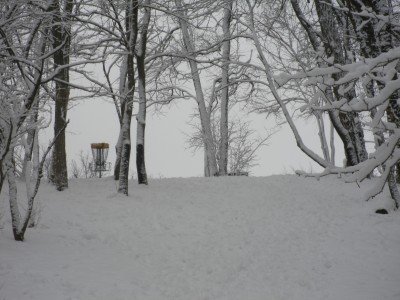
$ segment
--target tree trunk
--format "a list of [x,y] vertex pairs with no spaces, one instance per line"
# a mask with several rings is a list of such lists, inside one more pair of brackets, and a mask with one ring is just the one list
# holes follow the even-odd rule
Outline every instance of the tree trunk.
[[[15,169],[13,159],[13,155],[14,149],[12,149],[8,157],[7,166],[7,174],[9,190],[9,197],[12,225],[13,234],[16,241],[24,241],[24,236],[30,220],[33,209],[33,201],[37,191],[33,194],[30,189],[30,182],[27,182],[27,192],[28,204],[26,210],[25,215],[22,219],[19,209],[18,204],[17,189],[15,173]],[[37,176],[35,176],[36,181],[41,179]],[[26,179],[29,180],[29,178]]]
[[[194,86],[196,94],[196,99],[198,106],[202,130],[203,138],[205,146],[205,152],[207,156],[207,159],[211,176],[218,176],[218,170],[216,156],[216,152],[214,144],[212,131],[210,117],[207,112],[201,81],[199,71],[197,64],[193,59],[189,59],[189,64],[191,71],[192,79]],[[188,23],[185,19],[186,15],[184,11],[184,6],[181,0],[174,0],[178,8],[178,12],[180,11],[179,23],[181,28],[183,41],[185,47],[188,54],[191,55],[195,53],[194,44],[191,36],[189,33]]]
[[[138,48],[136,55],[138,74],[139,105],[139,110],[137,116],[137,130],[136,153],[136,164],[138,179],[138,184],[148,184],[147,175],[145,164],[145,137],[146,115],[146,107],[147,103],[146,98],[146,83],[145,64],[145,60],[147,41],[147,33],[151,15],[150,14],[150,8],[146,7],[144,9],[145,13],[144,14],[142,23],[141,28],[140,40],[138,44]],[[149,5],[149,1],[147,0],[143,5]]]
[[[31,183],[28,179],[26,182],[27,200],[28,198],[25,214],[22,219],[18,206],[17,188],[15,175],[14,148],[11,147],[4,158],[9,187],[9,191],[10,209],[11,213],[13,234],[16,241],[23,241],[26,230],[31,220],[35,198],[39,189],[43,169],[46,158],[51,149],[60,135],[65,129],[68,123],[66,122],[65,126],[59,130],[62,130],[56,134],[53,140],[44,153],[40,162],[35,169],[37,173],[33,174],[35,185],[33,191],[31,188]],[[15,136],[17,132],[13,132],[12,135]]]
[[[375,53],[374,58],[380,53],[389,51],[393,48],[393,42],[391,34],[392,30],[391,26],[389,23],[379,27],[376,23],[374,27],[366,27],[370,29],[374,29],[374,33],[373,37],[377,39],[374,44],[376,46],[371,49],[379,52],[379,53]],[[394,202],[395,209],[399,209],[400,195],[397,184],[400,183],[400,161],[395,166],[391,167],[387,182],[391,196]],[[398,102],[399,100],[399,92],[398,90],[391,94],[388,107],[386,111],[388,121],[394,123],[398,129],[400,127],[400,107]],[[372,1],[368,3],[375,13],[389,17],[392,13],[392,8],[391,1],[377,0],[379,1]],[[393,76],[392,80],[398,79],[398,75],[397,73]],[[380,50],[378,46],[378,45],[380,45]],[[379,28],[379,30],[375,29]]]
[[328,113],[333,126],[341,139],[344,146],[344,151],[346,162],[346,166],[352,166],[357,164],[358,160],[356,150],[351,138],[351,137],[347,129],[345,128],[340,120],[339,113],[336,111],[329,111]]
[[[334,63],[344,63],[346,59],[344,54],[346,46],[338,35],[338,27],[332,7],[328,4],[322,3],[318,0],[314,0],[318,17],[321,28],[322,35],[324,39],[320,41],[317,34],[311,25],[306,19],[300,8],[297,0],[291,0],[292,7],[309,38],[314,50],[317,51],[322,41],[327,57],[334,56]],[[332,123],[342,141],[346,158],[346,166],[352,166],[367,159],[367,154],[363,130],[357,113],[337,113],[330,112],[329,115]],[[332,101],[339,98],[337,89],[326,88],[325,96]],[[350,100],[355,93],[354,89],[344,96]],[[342,75],[338,74],[336,80]]]
[[15,170],[13,162],[13,155],[14,149],[10,149],[10,153],[7,156],[6,161],[7,175],[9,191],[9,196],[11,216],[13,234],[16,241],[23,241],[24,237],[20,234],[19,228],[21,221],[21,215],[18,206],[17,188],[15,174]]
[[219,164],[219,175],[226,176],[228,172],[228,153],[229,141],[228,116],[229,94],[229,71],[230,49],[231,44],[230,37],[230,27],[232,12],[232,6],[233,0],[224,0],[224,14],[222,28],[223,26],[223,36],[224,40],[222,44],[222,61],[223,59],[221,78],[221,84],[222,88],[221,93],[221,107],[220,130]]
[[[347,166],[353,166],[361,162],[367,160],[368,156],[365,145],[364,133],[362,127],[362,125],[358,118],[359,118],[358,114],[353,112],[347,113],[339,113],[340,122],[347,131],[350,138],[349,141],[349,145],[351,142],[351,147],[346,151]],[[354,159],[349,159],[349,157],[354,157]],[[349,149],[353,152],[350,153]]]
[[[350,13],[349,17],[353,25],[363,56],[367,58],[373,58],[392,49],[393,45],[391,34],[392,31],[390,23],[384,23],[374,18],[359,16],[355,16]],[[391,1],[381,0],[372,1],[370,0],[359,0],[361,1],[347,2],[350,12],[354,10],[360,12],[364,9],[362,5],[371,9],[375,15],[384,16],[389,17],[392,13],[392,8]],[[396,182],[400,181],[399,172],[400,164],[397,162],[396,167],[392,165],[387,179],[388,187],[396,209],[399,209],[400,195]],[[400,129],[400,108],[398,104],[399,96],[399,92],[395,91],[389,98],[389,104],[386,111],[388,121],[394,123]],[[378,132],[373,134],[375,134],[378,145],[383,142],[384,137],[382,132]],[[384,84],[377,82],[379,89],[384,88]],[[374,93],[372,85],[369,86],[370,95]],[[358,27],[363,24],[361,32],[359,32]],[[398,75],[395,73],[393,79],[397,79]],[[375,115],[375,109],[370,114]],[[395,171],[397,168],[397,178]]]
[[[119,116],[120,128],[120,134],[119,134],[117,143],[115,147],[116,151],[116,158],[114,166],[114,180],[119,180],[120,168],[121,161],[122,143],[122,137],[121,133],[122,123],[122,117],[124,114],[124,108],[125,110],[123,103],[121,103],[120,112],[118,115]],[[124,99],[128,91],[127,90],[127,67],[128,63],[127,61],[127,57],[126,54],[123,58],[122,65],[120,69],[120,77],[119,92],[120,96],[124,95]]]
[[122,145],[121,160],[120,168],[119,183],[118,192],[123,194],[128,195],[128,182],[130,158],[131,148],[130,140],[124,140]]
[[[62,133],[59,140],[56,144],[53,150],[52,167],[52,180],[55,185],[57,190],[61,191],[68,187],[67,159],[66,158],[66,144],[65,133]],[[60,93],[56,93],[56,98],[58,98],[55,109],[55,116],[54,133],[58,132],[65,124],[67,109],[67,91],[65,93],[66,98],[61,99]],[[61,100],[64,103],[60,104]]]
[[117,143],[115,147],[116,153],[116,158],[114,166],[114,180],[119,180],[120,169],[121,163],[122,143],[122,123],[120,126],[120,132]]
[[[399,104],[400,94],[398,89],[390,96],[389,105],[387,111],[387,115],[388,121],[394,123],[398,129],[400,126],[400,108]],[[390,24],[386,24],[379,31],[374,34],[380,39],[379,44],[381,47],[381,52],[386,52],[392,49],[394,45],[393,44],[394,42],[392,38],[393,26]],[[374,11],[380,15],[388,17],[393,14],[393,9],[391,1],[375,1],[373,7]],[[396,172],[393,172],[397,183],[400,183],[400,162],[398,162],[395,167]],[[396,72],[391,80],[397,80],[399,76]],[[398,209],[398,200],[400,199],[395,200]]]
[[389,175],[387,180],[389,189],[389,191],[394,202],[394,206],[396,210],[397,209],[399,208],[400,200],[400,194],[396,183],[395,170],[395,166],[391,167]]
[[[40,158],[39,153],[39,144],[38,133],[38,129],[36,129],[32,146],[32,157],[31,157],[33,168],[32,166],[33,181],[35,182],[39,179],[36,177],[40,176],[39,171]],[[34,227],[37,225],[38,215],[38,207],[36,202],[34,203],[32,211],[28,226],[30,228]]]
[[329,153],[329,149],[328,144],[325,133],[325,126],[322,113],[317,111],[313,112],[313,113],[316,118],[318,126],[318,135],[320,140],[321,148],[325,160],[326,160],[332,163],[331,158]]
[[27,137],[26,142],[24,146],[24,158],[22,164],[21,176],[20,177],[21,181],[25,181],[27,176],[26,177],[28,162],[31,161],[31,152],[33,139],[30,130],[31,132],[31,128],[27,133]]
[[0,147],[0,196],[2,190],[3,184],[5,180],[7,171],[7,156],[10,150],[12,141],[13,126],[8,124],[4,119],[0,118],[0,138],[1,136],[0,142],[1,140]]
[[[67,0],[63,9],[61,9],[59,1],[55,0],[52,5],[53,5],[52,11],[54,15],[53,20],[52,34],[53,38],[53,49],[60,47],[54,54],[54,64],[55,68],[69,64],[71,24],[70,16],[72,12],[74,1],[72,0]],[[69,96],[69,68],[67,67],[61,70],[56,76],[55,87],[56,88],[55,95],[54,136],[66,125]],[[52,167],[52,180],[55,185],[57,190],[61,191],[68,187],[67,159],[66,156],[66,143],[65,132],[63,129],[61,134],[57,140],[53,150]],[[66,15],[65,19],[62,18],[62,14]]]
[[330,163],[331,161],[332,165],[335,165],[335,142],[334,135],[335,131],[332,123],[331,122],[330,131],[330,140],[331,158]]
[[[24,146],[25,150],[23,163],[22,165],[21,180],[24,181],[27,179],[26,176],[28,162],[32,160],[32,156],[34,148],[36,138],[37,134],[37,128],[35,127],[33,128],[29,128],[27,131],[27,135],[26,142]],[[36,124],[38,119],[38,106],[39,102],[35,101],[34,106],[32,107],[33,113],[32,117],[31,115],[31,120],[32,124]]]
[[[207,153],[204,151],[204,177],[209,177],[211,176],[210,172],[209,165],[207,157]],[[204,150],[206,148],[205,144],[204,146]]]
[[133,101],[135,85],[135,77],[134,62],[135,48],[137,39],[138,27],[138,0],[130,0],[127,2],[126,17],[127,40],[129,41],[128,47],[127,64],[127,94],[122,104],[124,108],[123,109],[121,132],[120,133],[122,145],[121,156],[121,165],[119,175],[119,185],[118,192],[123,194],[128,195],[128,188],[129,170],[131,146],[131,137],[130,130],[133,107]]

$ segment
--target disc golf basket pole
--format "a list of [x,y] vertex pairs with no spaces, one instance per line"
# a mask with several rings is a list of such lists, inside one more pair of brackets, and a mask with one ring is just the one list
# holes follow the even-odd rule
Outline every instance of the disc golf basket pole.
[[108,154],[109,148],[109,144],[107,143],[91,143],[91,148],[93,156],[93,163],[91,164],[91,168],[95,175],[97,175],[98,173],[99,178],[102,178],[102,172],[105,172],[110,170],[111,164],[106,162]]

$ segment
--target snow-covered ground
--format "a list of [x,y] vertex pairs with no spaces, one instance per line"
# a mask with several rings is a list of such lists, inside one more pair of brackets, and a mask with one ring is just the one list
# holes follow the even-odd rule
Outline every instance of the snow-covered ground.
[[[317,300],[400,300],[400,212],[392,212],[388,215],[374,214],[376,208],[388,206],[387,194],[381,195],[366,204],[362,197],[368,182],[363,187],[342,183],[334,178],[310,179],[286,175],[287,176],[172,179],[152,180],[149,186],[139,186],[131,181],[129,197],[116,194],[115,182],[109,178],[71,181],[69,190],[60,193],[44,182],[37,198],[41,203],[41,219],[38,228],[28,230],[25,242],[14,242],[7,214],[2,217],[3,228],[0,232],[0,300],[65,300],[69,299],[94,300],[134,299],[141,300]],[[3,190],[2,201],[6,198]]]

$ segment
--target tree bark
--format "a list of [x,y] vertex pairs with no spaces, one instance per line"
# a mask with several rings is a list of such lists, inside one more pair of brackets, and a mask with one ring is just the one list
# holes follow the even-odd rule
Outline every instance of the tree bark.
[[[346,60],[345,51],[346,53],[346,46],[342,38],[338,34],[339,30],[334,12],[330,4],[323,3],[319,0],[315,0],[316,8],[323,37],[322,43],[323,42],[327,56],[334,58],[334,63],[344,64]],[[340,122],[347,132],[338,132],[341,138],[345,148],[346,162],[348,166],[353,166],[367,159],[367,154],[364,137],[363,130],[357,113],[346,113],[340,112],[339,115]],[[353,89],[344,95],[350,101],[356,93],[353,87]],[[337,100],[339,98],[339,93],[337,88],[333,88],[333,94]],[[333,77],[336,81],[343,75],[339,74]]]
[[[114,180],[119,180],[120,168],[121,163],[122,143],[122,136],[121,132],[122,124],[123,121],[122,118],[124,114],[124,108],[125,110],[123,103],[121,103],[120,111],[119,114],[117,109],[117,112],[119,117],[120,127],[120,133],[115,147],[116,153],[116,158],[114,166]],[[127,57],[126,54],[123,58],[123,60],[122,65],[120,69],[120,77],[119,92],[120,96],[122,95],[126,95],[127,91],[127,65],[128,65],[127,61]]]
[[[366,58],[370,57],[374,58],[384,52],[386,52],[393,48],[393,42],[391,34],[392,30],[391,25],[388,23],[379,24],[382,22],[376,19],[361,17],[357,17],[351,15],[349,16],[353,22],[354,30],[363,22],[368,21],[362,28],[361,34],[357,35],[363,54]],[[389,17],[392,13],[392,8],[391,1],[381,0],[362,0],[359,2],[348,2],[349,7],[359,12],[363,9],[360,5],[361,3],[372,10],[374,14]],[[392,166],[387,179],[388,187],[396,209],[399,209],[400,198],[400,194],[396,183],[400,183],[400,163],[398,162],[396,166]],[[386,110],[386,113],[388,121],[394,123],[398,129],[400,127],[400,107],[398,103],[399,99],[399,90],[391,94],[389,100],[389,104]],[[378,86],[380,89],[385,88],[383,84],[378,82]],[[394,80],[398,78],[398,74],[394,74],[392,79]],[[371,93],[373,93],[373,88],[370,87]]]
[[318,126],[318,135],[320,140],[322,153],[325,159],[326,160],[332,163],[331,158],[329,152],[329,148],[325,133],[325,126],[322,113],[317,111],[313,113],[316,118]]
[[120,133],[118,138],[117,143],[115,147],[116,153],[116,158],[114,166],[114,180],[118,181],[119,179],[120,170],[121,162],[122,144],[122,123],[120,126]]
[[15,174],[15,168],[13,154],[14,156],[14,148],[11,147],[5,158],[5,163],[9,187],[9,191],[10,209],[11,213],[13,234],[16,241],[23,241],[26,230],[27,229],[32,215],[34,202],[36,196],[39,189],[43,169],[46,158],[48,154],[61,134],[65,129],[68,123],[68,120],[65,124],[55,136],[53,140],[44,153],[41,160],[36,169],[37,173],[33,176],[35,184],[34,188],[32,191],[30,181],[26,182],[27,197],[28,201],[25,214],[23,218],[21,216],[18,205],[17,188]]
[[126,25],[127,39],[128,43],[127,48],[128,52],[127,57],[127,91],[126,97],[122,103],[123,109],[121,132],[120,131],[122,149],[121,152],[121,165],[119,175],[119,185],[118,192],[123,194],[128,195],[128,188],[129,170],[131,146],[131,135],[130,130],[133,107],[133,101],[135,86],[135,77],[134,62],[135,48],[137,39],[138,27],[138,0],[128,0],[126,12]]
[[[360,54],[366,58],[372,58],[376,57],[392,48],[391,25],[375,18],[374,16],[384,16],[389,17],[391,13],[391,1],[381,0],[365,0],[355,1],[345,0],[347,19],[348,23],[352,25],[352,35],[359,44]],[[400,109],[398,105],[399,96],[397,91],[388,97],[389,102],[386,111],[388,121],[394,123],[399,129],[400,121]],[[395,166],[387,166],[383,164],[382,169],[390,168],[386,178],[391,196],[394,201],[395,207],[397,210],[400,200],[400,194],[396,183],[395,170]],[[380,128],[373,128],[374,137],[377,148],[384,143],[384,135]],[[373,86],[374,84],[372,80],[367,86],[367,93],[369,97],[373,96],[375,92]],[[374,107],[370,112],[373,120],[377,111]],[[370,15],[362,15],[365,8],[373,14]],[[379,89],[384,88],[384,84],[380,82],[376,82]],[[393,79],[396,79],[398,75],[396,73]],[[346,28],[350,33],[350,28]],[[354,14],[356,12],[361,14]]]
[[[207,161],[209,165],[209,169],[211,176],[218,176],[218,170],[216,156],[216,152],[214,144],[212,131],[210,117],[207,112],[200,76],[199,70],[197,64],[193,59],[189,59],[189,64],[191,71],[192,79],[194,86],[196,94],[196,99],[198,106],[202,130],[203,137],[205,146],[205,152],[207,156]],[[178,11],[181,11],[179,19],[179,23],[181,28],[183,41],[187,52],[189,55],[193,55],[195,52],[194,43],[192,38],[189,33],[188,23],[185,19],[186,15],[183,9],[184,7],[182,0],[174,0],[178,8]]]
[[230,36],[231,38],[230,30],[230,26],[232,15],[232,8],[233,0],[224,0],[224,13],[223,22],[222,26],[223,30],[222,57],[223,65],[222,63],[221,82],[222,89],[221,92],[221,107],[220,130],[219,164],[219,175],[226,176],[228,172],[228,158],[229,136],[229,122],[228,117],[229,95],[229,71],[230,49],[231,45]]
[[[333,10],[329,4],[322,3],[318,0],[315,0],[315,5],[321,29],[322,35],[318,35],[312,26],[306,19],[298,4],[298,0],[291,0],[292,7],[304,30],[306,31],[314,51],[318,51],[320,44],[323,43],[327,57],[334,56],[334,63],[344,63],[346,59],[344,54],[346,46],[338,35],[338,28]],[[329,115],[333,125],[343,143],[347,166],[353,166],[367,159],[367,153],[365,144],[364,133],[357,113],[337,113],[330,112]],[[325,96],[332,102],[339,97],[337,89],[326,88]],[[355,93],[354,89],[344,96],[350,100]],[[338,74],[336,80],[342,75]]]
[[[149,7],[144,7],[144,13],[141,26],[140,41],[139,39],[138,48],[136,54],[137,67],[138,71],[138,79],[139,101],[139,108],[137,116],[137,125],[136,158],[136,164],[138,179],[138,183],[147,185],[148,183],[146,168],[145,163],[145,138],[146,116],[146,107],[147,103],[146,98],[146,81],[145,64],[145,60],[147,41],[147,36],[150,19],[151,15],[150,14],[151,11]],[[144,5],[149,5],[151,1],[147,0],[144,3]]]
[[[74,4],[74,0],[67,0],[63,9],[61,9],[60,4],[58,0],[54,0],[52,4],[52,11],[54,15],[53,20],[53,26],[52,30],[53,44],[54,49],[61,47],[54,54],[54,66],[57,68],[69,64],[70,58],[71,21],[70,18]],[[55,86],[56,89],[55,94],[54,131],[54,136],[66,125],[69,96],[69,68],[65,67],[56,75]],[[66,141],[65,132],[64,129],[54,145],[52,163],[52,181],[56,187],[57,190],[61,191],[68,188],[68,177],[66,151]],[[62,18],[61,14],[65,14],[66,18]]]
[[[28,162],[32,160],[32,156],[34,153],[34,147],[38,147],[37,142],[36,144],[37,136],[37,130],[38,130],[36,126],[32,127],[27,130],[27,135],[26,142],[24,146],[25,150],[23,163],[22,168],[21,176],[21,180],[26,180],[26,174],[27,166]],[[32,106],[32,113],[31,111],[30,121],[32,124],[36,124],[38,120],[39,106],[39,102],[38,100],[39,94],[35,97],[37,98],[34,102]]]
[[123,194],[128,195],[128,183],[130,156],[131,150],[131,146],[130,141],[126,140],[122,143],[121,159],[119,181],[118,192]]
[[11,216],[13,234],[16,241],[23,241],[23,234],[22,237],[19,231],[19,227],[21,222],[21,215],[18,207],[17,194],[17,190],[15,174],[15,168],[13,162],[13,157],[14,149],[10,149],[10,153],[8,154],[6,166],[7,170],[6,169],[8,182],[9,192],[9,196]]

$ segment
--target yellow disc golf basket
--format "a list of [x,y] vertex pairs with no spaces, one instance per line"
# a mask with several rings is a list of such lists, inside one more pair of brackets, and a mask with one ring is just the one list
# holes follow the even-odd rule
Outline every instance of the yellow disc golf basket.
[[111,163],[107,162],[107,158],[109,149],[109,144],[107,143],[91,143],[91,148],[93,156],[93,161],[90,165],[90,168],[96,177],[98,173],[99,178],[103,177],[102,176],[102,173],[107,172],[111,170]]

